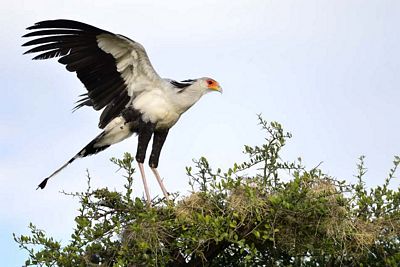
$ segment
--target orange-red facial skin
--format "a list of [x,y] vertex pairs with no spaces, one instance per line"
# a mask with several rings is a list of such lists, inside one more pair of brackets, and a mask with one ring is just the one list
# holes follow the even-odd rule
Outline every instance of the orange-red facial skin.
[[212,90],[216,90],[218,91],[220,90],[220,86],[219,83],[212,79],[209,79],[207,80],[208,88]]

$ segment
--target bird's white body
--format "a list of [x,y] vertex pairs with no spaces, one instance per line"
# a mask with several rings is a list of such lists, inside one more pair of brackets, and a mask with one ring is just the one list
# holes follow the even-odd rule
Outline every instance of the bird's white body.
[[[157,89],[149,90],[145,90],[135,98],[133,102],[129,104],[131,106],[136,110],[143,114],[141,119],[145,122],[155,123],[155,129],[160,129],[171,128],[178,120],[182,114],[196,102],[203,95],[197,90],[191,90],[189,89],[183,93],[177,94],[170,89],[168,94],[162,87]],[[129,131],[129,127],[127,127],[125,119],[121,116],[114,119],[104,127],[105,135],[97,146],[111,145],[121,141],[131,136],[132,132]]]
[[158,88],[151,91],[147,91],[142,93],[135,98],[131,105],[135,109],[143,114],[142,118],[144,122],[149,122],[156,123],[156,128],[170,128],[176,123],[179,118],[181,114],[177,111],[176,106],[172,102],[170,98],[169,94],[166,94],[164,89]]

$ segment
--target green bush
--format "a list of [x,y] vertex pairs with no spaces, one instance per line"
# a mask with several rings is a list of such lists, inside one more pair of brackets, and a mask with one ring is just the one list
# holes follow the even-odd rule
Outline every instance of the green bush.
[[295,162],[285,162],[280,157],[281,150],[290,134],[284,132],[280,124],[274,122],[269,124],[259,117],[260,125],[266,133],[265,143],[256,147],[245,146],[244,152],[249,159],[225,171],[213,168],[205,158],[195,161],[193,166],[186,169],[192,191],[191,195],[179,197],[176,193],[168,203],[161,199],[154,199],[150,208],[144,200],[132,197],[133,164],[134,160],[128,152],[122,159],[112,159],[113,163],[125,170],[126,185],[123,192],[111,191],[107,188],[91,189],[89,174],[87,191],[78,193],[63,193],[79,198],[81,206],[76,220],[76,226],[67,245],[63,246],[31,223],[30,227],[31,235],[14,236],[15,241],[30,254],[24,265],[51,266],[400,266],[400,189],[391,189],[389,185],[400,162],[400,158],[396,156],[391,170],[383,185],[367,190],[363,180],[365,172],[364,157],[360,157],[357,167],[357,183],[353,184],[335,179],[323,173],[319,168],[305,169],[300,158]]

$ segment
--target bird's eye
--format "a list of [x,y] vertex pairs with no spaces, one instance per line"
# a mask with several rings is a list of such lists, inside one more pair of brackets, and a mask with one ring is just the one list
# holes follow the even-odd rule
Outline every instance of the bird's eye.
[[213,83],[213,81],[209,80],[207,81],[208,85],[212,85]]

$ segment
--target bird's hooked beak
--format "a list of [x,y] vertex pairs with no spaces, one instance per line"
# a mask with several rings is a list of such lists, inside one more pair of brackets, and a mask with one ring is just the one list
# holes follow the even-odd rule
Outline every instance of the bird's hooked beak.
[[212,88],[212,90],[216,91],[222,94],[223,93],[223,89],[219,86],[215,88]]

